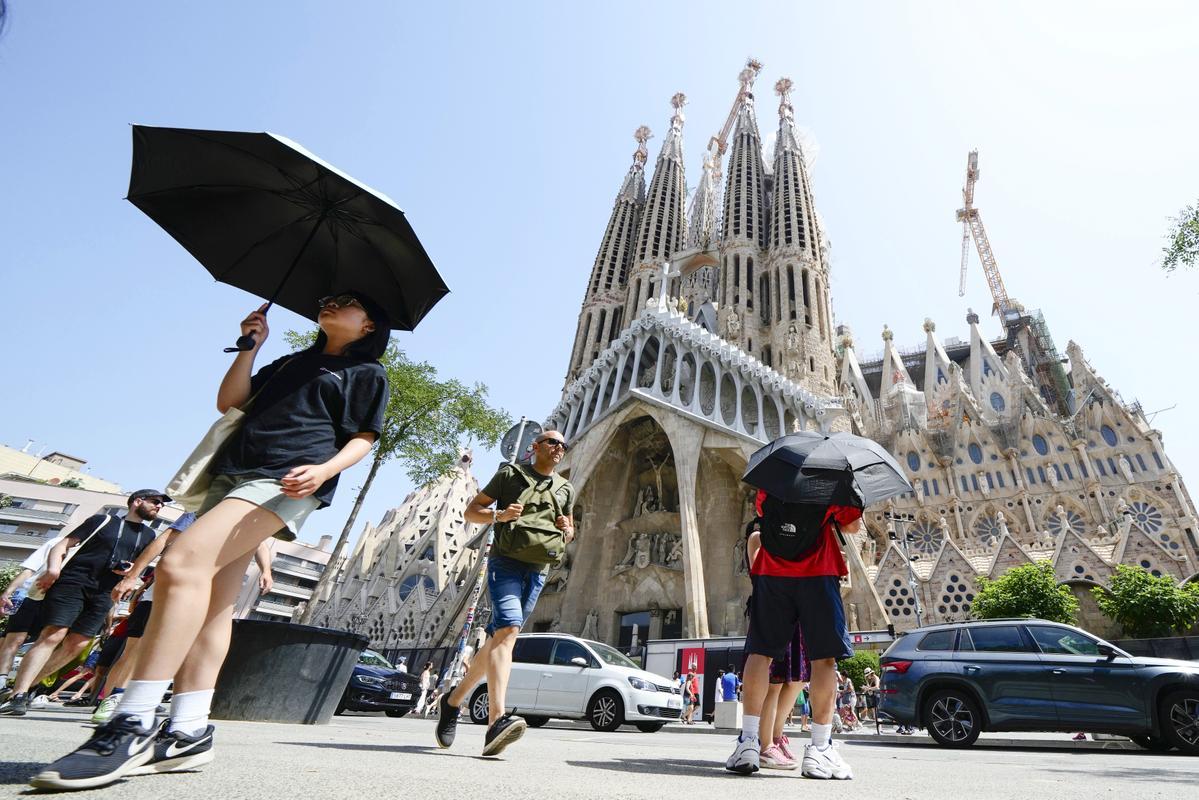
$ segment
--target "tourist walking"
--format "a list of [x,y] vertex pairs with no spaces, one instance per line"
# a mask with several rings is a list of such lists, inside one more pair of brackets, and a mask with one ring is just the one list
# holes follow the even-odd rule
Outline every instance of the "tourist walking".
[[738,700],[738,693],[741,687],[741,681],[737,675],[733,665],[729,665],[726,671],[722,671],[719,680],[719,685],[721,689],[722,696],[722,700],[726,702],[734,702]]
[[867,667],[864,672],[864,684],[863,691],[865,703],[864,722],[867,715],[869,720],[877,725],[878,721],[877,714],[877,709],[881,684],[880,679],[872,668]]
[[435,679],[432,662],[428,660],[418,678],[420,694],[415,708],[416,714],[423,714],[432,689],[435,683]]
[[683,699],[684,707],[683,724],[689,725],[694,724],[694,715],[701,704],[699,681],[694,671],[688,671],[683,684]]
[[21,563],[20,569],[0,595],[0,614],[8,616],[4,637],[0,641],[0,691],[5,689],[16,653],[28,638],[37,638],[41,630],[40,613],[41,605],[45,592],[37,584],[46,570],[50,553],[56,545],[66,537],[65,533],[47,540]]
[[[836,694],[835,660],[853,655],[840,594],[840,577],[849,574],[834,531],[856,532],[860,527],[861,509],[843,506],[788,506],[760,491],[757,502],[763,519],[762,544],[751,567],[752,590],[743,691],[743,728],[732,755],[726,761],[726,769],[741,774],[752,774],[760,769],[760,718],[769,687],[770,661],[783,657],[799,623],[811,666],[811,696],[814,718],[810,743],[805,747],[801,767],[804,777],[850,779],[853,773],[831,743],[833,707]],[[811,534],[815,539],[811,547],[785,558],[779,540],[784,513],[790,519],[788,535]]]
[[36,642],[23,658],[15,679],[11,696],[0,708],[0,714],[23,716],[29,708],[30,688],[46,675],[56,672],[77,658],[103,629],[113,603],[110,594],[111,588],[133,567],[133,560],[155,540],[155,531],[149,526],[169,497],[157,490],[139,490],[128,496],[126,516],[96,514],[77,526],[50,549],[45,570],[35,585],[46,593],[39,610],[42,629]]
[[494,525],[494,537],[487,566],[487,584],[493,613],[487,631],[489,638],[476,655],[463,680],[441,697],[435,736],[438,745],[446,749],[454,743],[459,708],[476,684],[486,679],[489,705],[489,723],[482,755],[495,756],[525,733],[526,721],[506,711],[506,691],[517,634],[534,609],[550,566],[562,562],[566,547],[574,538],[573,510],[575,493],[570,483],[555,472],[568,447],[560,431],[547,430],[535,439],[531,464],[504,464],[467,507],[464,516],[467,523]]
[[[254,360],[269,334],[264,305],[241,322],[241,335],[254,337],[253,348],[238,352],[216,395],[220,412],[249,404],[243,423],[208,468],[213,482],[187,535],[179,537],[158,563],[153,607],[136,667],[115,714],[87,742],[34,777],[30,783],[41,789],[71,789],[104,786],[126,775],[192,769],[212,761],[214,728],[208,722],[213,689],[230,642],[233,609],[249,562],[261,543],[273,535],[292,541],[309,513],[332,502],[340,473],[366,456],[382,430],[388,395],[387,376],[378,361],[389,345],[390,327],[386,314],[365,295],[349,292],[319,301],[318,334],[312,347],[279,359],[254,373]],[[173,681],[169,721],[156,726],[156,707]]]

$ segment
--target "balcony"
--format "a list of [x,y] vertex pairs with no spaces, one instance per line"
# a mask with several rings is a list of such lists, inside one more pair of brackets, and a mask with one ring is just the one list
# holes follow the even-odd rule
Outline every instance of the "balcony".
[[254,606],[255,610],[261,613],[284,618],[290,620],[296,607],[265,601],[260,601]]
[[9,506],[0,509],[0,521],[6,521],[19,523],[26,522],[31,522],[60,528],[65,525],[70,516],[68,513]]
[[306,601],[311,598],[313,591],[312,589],[301,586],[275,581],[272,586],[271,593],[295,598]]
[[318,581],[323,571],[296,564],[284,562],[278,559],[274,559],[271,565],[272,571],[275,571],[292,576],[305,578]]
[[14,547],[31,551],[35,550],[43,545],[47,541],[47,537],[40,533],[35,534],[13,533],[0,533],[0,546],[10,547]]

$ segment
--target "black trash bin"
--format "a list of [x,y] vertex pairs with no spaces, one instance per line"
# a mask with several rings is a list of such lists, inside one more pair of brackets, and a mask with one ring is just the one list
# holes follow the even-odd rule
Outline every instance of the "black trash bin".
[[217,680],[211,716],[218,719],[319,724],[328,723],[338,705],[359,656],[370,642],[364,635],[346,631],[289,623],[254,620],[234,620],[230,649]]

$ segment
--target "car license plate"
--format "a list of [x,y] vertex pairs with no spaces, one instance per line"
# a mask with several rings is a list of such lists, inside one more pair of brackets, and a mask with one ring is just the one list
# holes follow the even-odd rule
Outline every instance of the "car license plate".
[[681,709],[682,705],[681,698],[668,698],[668,707],[674,709]]
[[395,700],[410,700],[412,697],[412,693],[402,692],[390,692],[390,699]]

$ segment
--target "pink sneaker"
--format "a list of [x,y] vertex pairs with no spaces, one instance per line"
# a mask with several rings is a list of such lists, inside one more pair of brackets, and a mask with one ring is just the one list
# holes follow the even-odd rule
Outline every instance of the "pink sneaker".
[[798,763],[786,756],[777,745],[773,744],[760,752],[760,765],[762,769],[793,770],[798,767]]
[[783,735],[774,740],[774,744],[784,755],[788,759],[793,762],[799,762],[789,748],[789,738],[785,735]]

